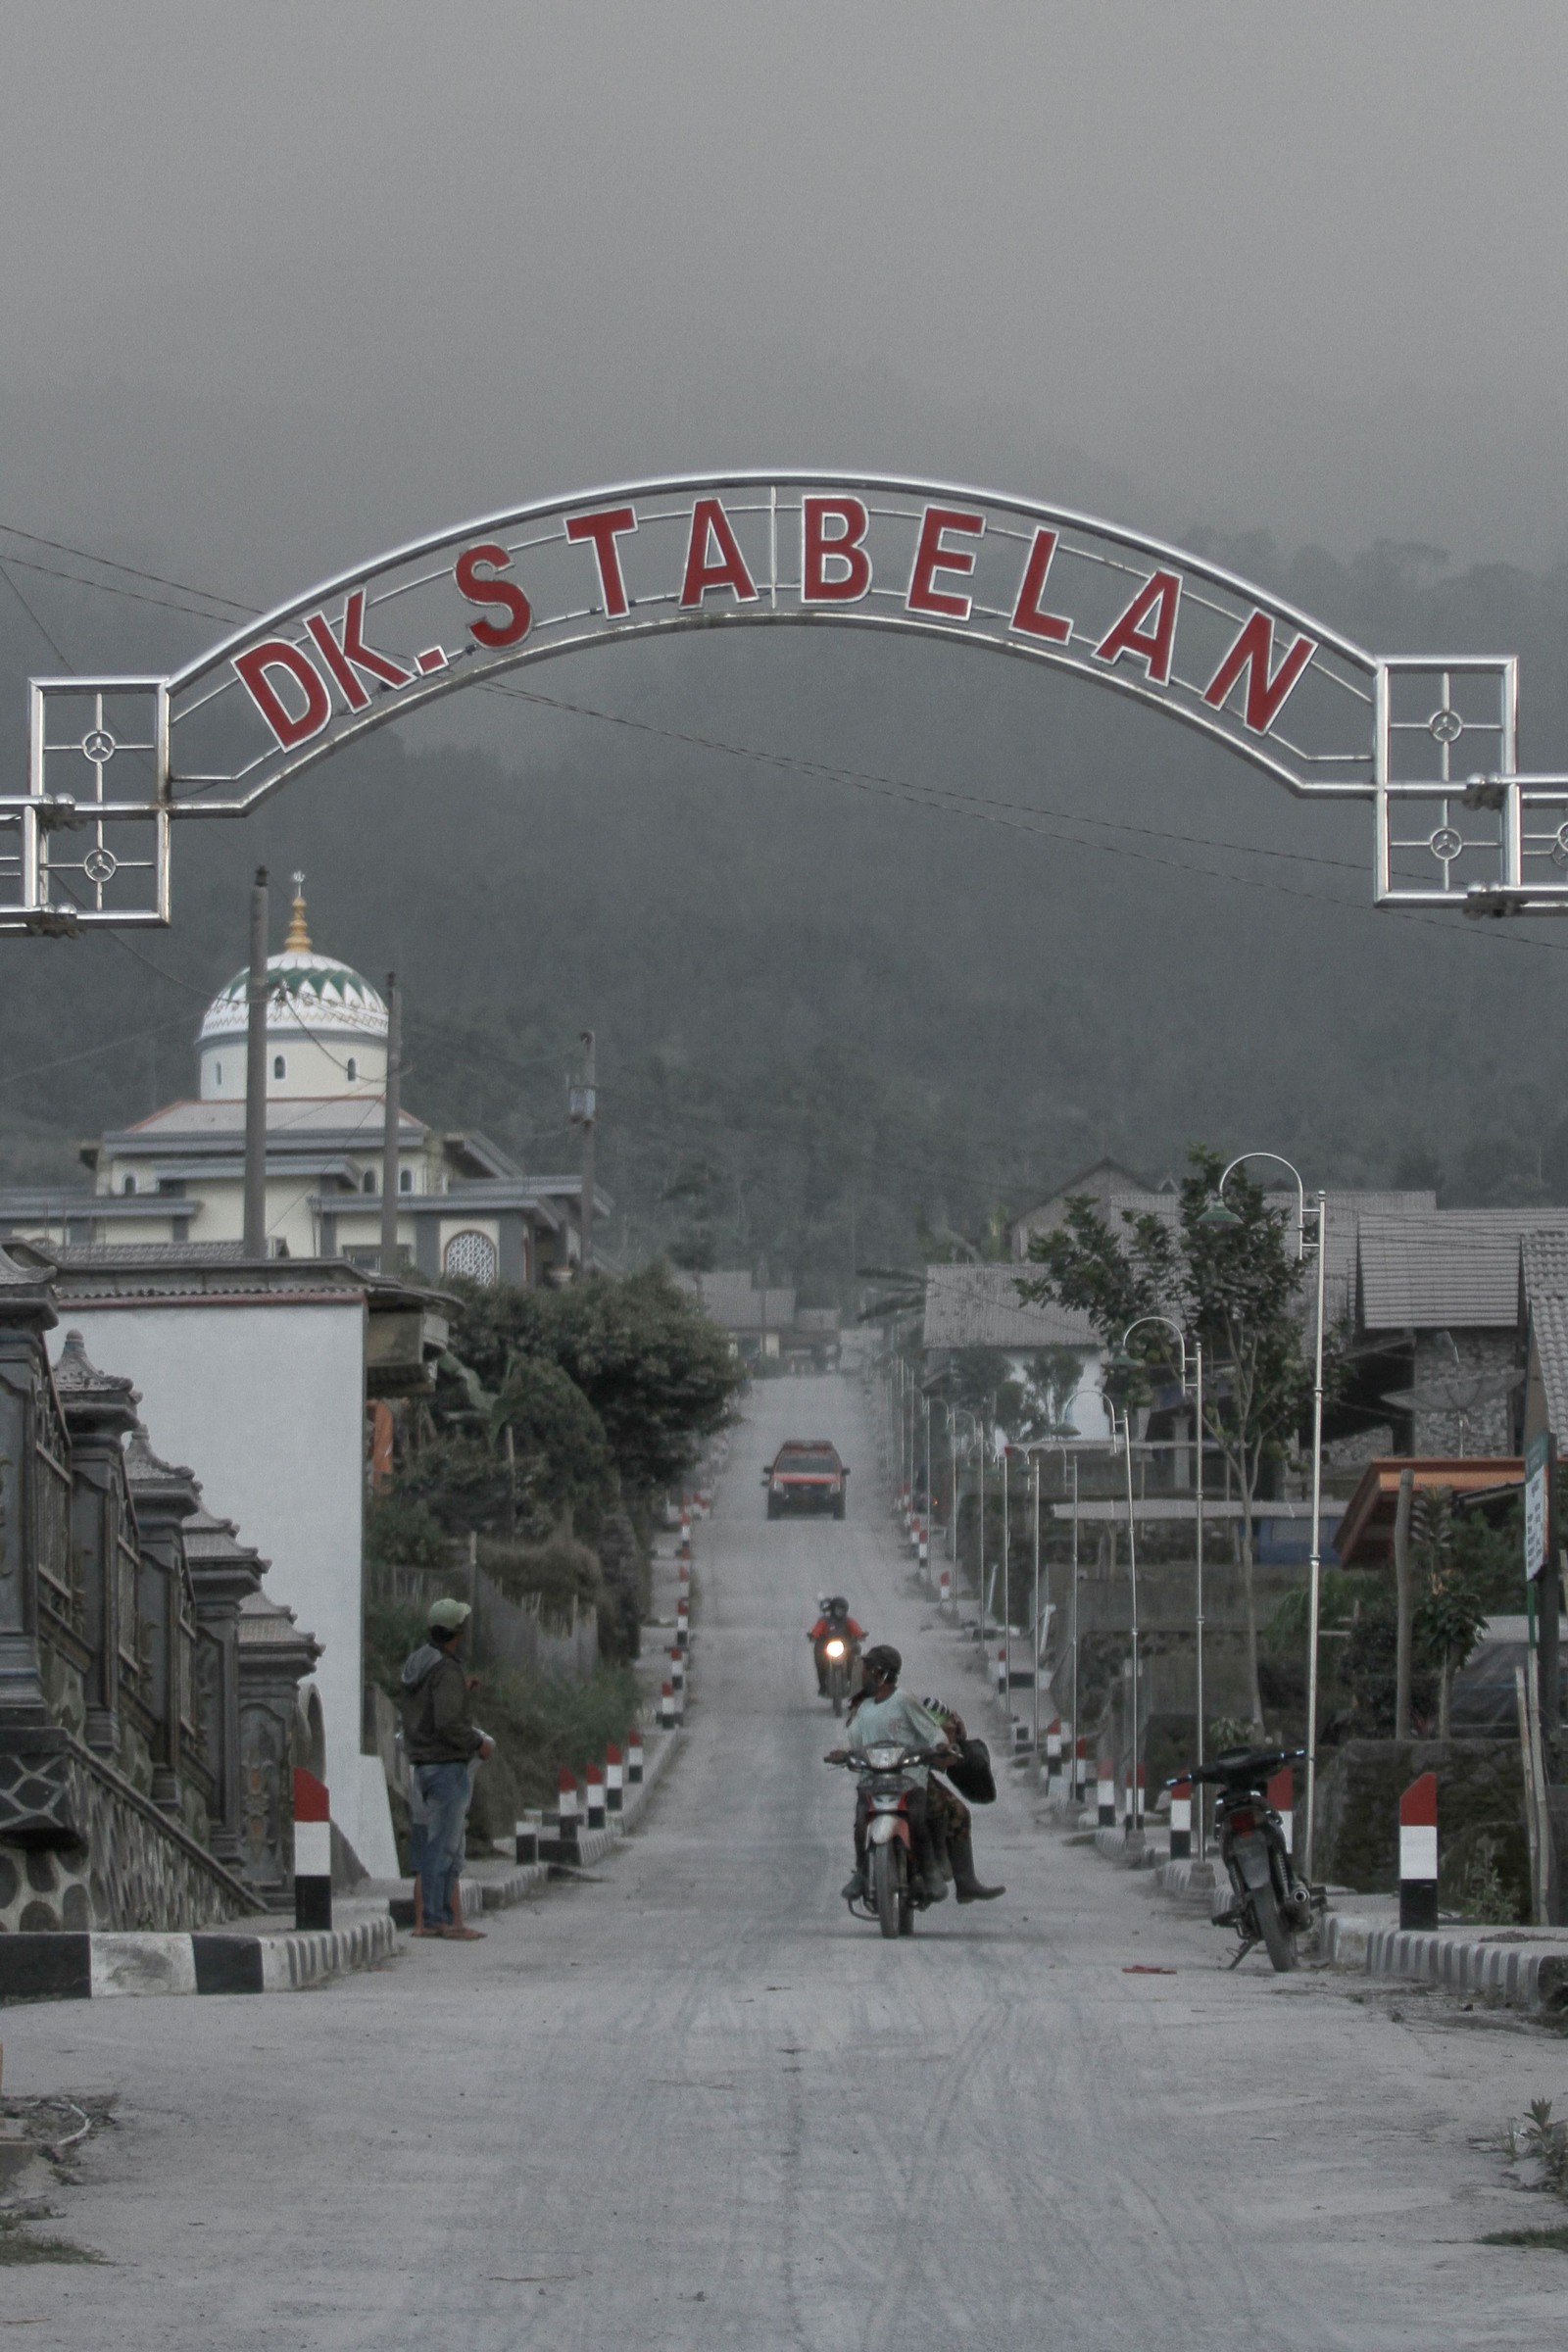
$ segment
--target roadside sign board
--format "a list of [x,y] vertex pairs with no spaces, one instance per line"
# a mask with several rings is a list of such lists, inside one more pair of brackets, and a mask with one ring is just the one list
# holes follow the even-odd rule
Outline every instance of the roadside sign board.
[[1548,1537],[1548,1484],[1550,1442],[1549,1434],[1544,1432],[1530,1442],[1525,1454],[1524,1564],[1526,1581],[1535,1581],[1546,1563]]

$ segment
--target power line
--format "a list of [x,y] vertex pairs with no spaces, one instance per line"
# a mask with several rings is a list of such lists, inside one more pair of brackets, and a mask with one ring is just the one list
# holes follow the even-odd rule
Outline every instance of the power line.
[[90,551],[6,523],[0,523],[0,532],[35,546],[185,594],[201,598],[212,605],[225,606],[242,618],[257,616],[260,608],[243,604],[220,593],[195,587],[188,583],[122,563]]
[[64,669],[74,674],[74,669],[42,620],[16,581],[7,565],[0,564],[0,575],[4,578],[35,628]]
[[174,603],[168,599],[107,581],[95,580],[32,559],[25,558],[8,550],[5,560],[7,564],[85,588],[147,604],[191,617],[231,625],[234,613],[213,609]]
[[0,1073],[0,1086],[14,1084],[66,1067],[101,1054],[137,1044],[173,1028],[184,1026],[184,1016],[174,1016],[164,1022],[150,1025],[131,1033],[27,1068]]

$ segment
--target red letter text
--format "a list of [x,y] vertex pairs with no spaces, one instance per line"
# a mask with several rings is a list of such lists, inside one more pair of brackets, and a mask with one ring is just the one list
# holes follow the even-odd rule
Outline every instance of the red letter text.
[[[805,604],[858,602],[868,593],[872,575],[871,562],[862,544],[869,523],[865,504],[854,497],[807,496],[803,500],[802,598]],[[830,536],[824,527],[830,519],[842,528]]]
[[[280,748],[287,751],[318,734],[329,722],[331,706],[327,689],[308,657],[291,643],[274,638],[235,656],[232,665]],[[270,671],[281,671],[303,690],[306,706],[299,715],[292,715],[269,676]]]
[[504,546],[484,542],[462,552],[455,565],[455,580],[461,594],[471,603],[498,607],[509,615],[505,623],[483,618],[469,624],[469,634],[479,645],[496,651],[520,643],[531,626],[531,609],[526,595],[515,582],[492,576],[511,567],[511,558]]
[[[700,608],[709,588],[728,585],[740,601],[756,601],[757,591],[721,503],[717,498],[705,498],[695,502],[684,580],[680,601],[682,609]],[[710,543],[716,550],[715,560],[709,562]]]
[[358,673],[362,670],[394,687],[408,682],[410,673],[394,662],[365,644],[363,633],[366,600],[365,589],[357,589],[347,598],[340,638],[335,636],[322,613],[308,614],[305,623],[351,710],[358,710],[367,707],[370,698]]
[[1245,723],[1252,731],[1262,734],[1270,727],[1316,650],[1316,641],[1298,635],[1272,674],[1269,667],[1273,645],[1272,621],[1264,612],[1255,610],[1237,637],[1203,695],[1203,701],[1216,710],[1221,709],[1238,680],[1246,673]]
[[956,530],[976,537],[984,533],[984,516],[933,505],[925,510],[906,597],[906,610],[966,620],[971,612],[971,600],[967,595],[936,589],[934,580],[938,570],[960,576],[972,574],[976,561],[973,549],[951,550],[944,548],[943,533]]
[[1069,643],[1072,623],[1066,618],[1045,612],[1040,604],[1056,547],[1058,534],[1053,529],[1041,528],[1036,533],[1027,563],[1010,625],[1013,629],[1060,644]]
[[1163,570],[1154,572],[1095,651],[1098,659],[1113,663],[1124,651],[1144,663],[1150,682],[1168,683],[1181,584],[1179,576]]
[[638,526],[634,509],[626,507],[572,517],[566,524],[566,538],[572,542],[591,541],[594,545],[606,616],[622,617],[630,609],[622,576],[616,541],[618,536],[636,531]]

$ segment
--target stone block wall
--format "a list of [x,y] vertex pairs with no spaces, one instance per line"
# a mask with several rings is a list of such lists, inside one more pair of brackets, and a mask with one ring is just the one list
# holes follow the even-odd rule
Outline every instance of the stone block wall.
[[253,1898],[157,1809],[79,1750],[61,1758],[51,1779],[59,1783],[63,1801],[78,1833],[78,1842],[51,1847],[0,1839],[0,1932],[180,1930],[212,1927],[244,1916],[255,1907]]
[[1365,1892],[1392,1892],[1398,1885],[1398,1803],[1401,1793],[1422,1772],[1435,1771],[1438,1780],[1440,1901],[1456,1909],[1490,1863],[1503,1893],[1502,1917],[1525,1917],[1530,1899],[1529,1854],[1522,1763],[1517,1740],[1477,1739],[1439,1740],[1353,1740],[1320,1758],[1316,1869],[1324,1881]]
[[1467,1412],[1418,1410],[1413,1415],[1413,1449],[1416,1455],[1507,1455],[1513,1452],[1514,1398],[1504,1385],[1519,1369],[1519,1346],[1514,1334],[1461,1329],[1452,1333],[1424,1331],[1416,1334],[1412,1386],[1440,1384],[1460,1395],[1469,1381],[1482,1393]]

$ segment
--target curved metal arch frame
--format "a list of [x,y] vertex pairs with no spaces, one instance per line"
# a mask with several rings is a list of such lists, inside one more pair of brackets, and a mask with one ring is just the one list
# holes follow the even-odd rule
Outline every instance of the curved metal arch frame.
[[[20,906],[0,906],[0,929],[168,922],[171,827],[174,817],[242,815],[350,741],[466,685],[490,684],[547,659],[622,640],[768,623],[861,627],[1011,653],[1110,688],[1213,739],[1297,795],[1375,802],[1374,897],[1385,904],[1500,906],[1526,897],[1521,871],[1526,804],[1544,808],[1535,871],[1568,903],[1568,778],[1532,778],[1523,798],[1515,770],[1516,666],[1509,657],[1384,661],[1222,566],[1128,528],[1030,499],[895,474],[743,469],[650,478],[519,505],[424,537],[330,577],[235,631],[168,678],[34,680],[29,793],[0,807],[21,827]],[[565,563],[586,586],[598,563],[598,600],[560,604],[514,643],[482,647],[472,614],[507,608],[484,590],[500,575],[534,605],[536,577]],[[828,558],[864,551],[866,584],[854,601],[807,597],[807,501],[860,512],[859,537],[828,538]],[[270,649],[322,714],[310,731],[282,741],[293,721],[279,699],[273,718],[238,665]],[[433,646],[380,653],[365,632],[406,615],[421,594],[448,602]],[[623,576],[619,611],[587,520],[624,510],[636,588]],[[50,901],[50,881],[74,869],[51,836],[86,824],[94,844],[74,865],[94,891],[90,906]],[[243,724],[258,738],[258,712],[275,738],[247,757],[203,764],[195,739]],[[118,750],[136,751],[151,771],[147,793],[122,802],[104,791],[105,761]],[[693,567],[712,551],[715,512],[751,594],[719,565],[690,602]],[[85,797],[56,792],[54,768],[107,742]],[[677,558],[649,557],[644,527],[672,524],[685,532],[685,584]],[[151,856],[118,860],[108,842],[118,827],[152,824]],[[107,903],[116,874],[138,869],[150,876],[140,909]],[[50,740],[50,712],[91,697],[81,736]],[[1330,726],[1320,749],[1297,741],[1277,723],[1288,706],[1310,727]],[[475,586],[460,584],[459,565],[480,548],[505,550]],[[1463,778],[1454,758],[1465,736],[1486,741],[1484,774]],[[797,532],[798,577],[779,576],[779,520]],[[1034,563],[1047,541],[1032,611],[1053,635],[1022,619]],[[114,737],[107,714],[123,707],[143,732]],[[1358,713],[1358,740],[1336,739],[1345,710]]]

